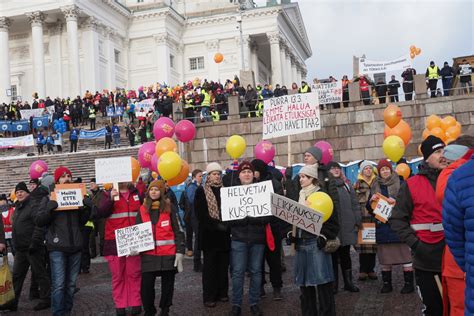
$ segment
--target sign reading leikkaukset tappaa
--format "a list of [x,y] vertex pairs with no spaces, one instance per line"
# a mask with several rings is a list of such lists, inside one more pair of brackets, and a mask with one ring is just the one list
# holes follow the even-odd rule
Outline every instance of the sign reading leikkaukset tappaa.
[[51,199],[56,201],[58,204],[57,211],[70,210],[74,210],[78,209],[83,206],[83,199],[86,193],[85,184],[79,183],[72,183],[70,184],[59,184],[55,185],[55,189],[51,194]]

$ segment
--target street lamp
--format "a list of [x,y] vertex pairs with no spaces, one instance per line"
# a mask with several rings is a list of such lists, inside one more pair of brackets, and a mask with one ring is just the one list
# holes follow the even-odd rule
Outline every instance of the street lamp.
[[243,40],[242,21],[242,9],[243,11],[242,4],[239,8],[239,14],[237,17],[237,21],[239,25],[238,28],[239,28],[240,36],[240,40],[241,58],[241,70],[245,70],[244,51]]
[[178,103],[177,107],[174,113],[174,117],[176,121],[177,122],[178,122],[183,119],[183,112],[182,112],[180,104]]

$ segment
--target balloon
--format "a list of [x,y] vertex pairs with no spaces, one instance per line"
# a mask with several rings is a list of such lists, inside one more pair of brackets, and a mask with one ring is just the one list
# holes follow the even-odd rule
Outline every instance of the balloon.
[[153,154],[151,160],[150,164],[150,168],[149,169],[154,172],[158,172],[158,158],[156,154]]
[[175,134],[177,139],[182,142],[188,142],[195,138],[196,129],[194,124],[188,120],[181,120],[176,124],[175,129]]
[[409,176],[411,171],[409,166],[405,163],[401,163],[396,166],[396,170],[397,174],[403,177],[405,181]]
[[146,168],[150,168],[151,163],[151,159],[153,155],[155,152],[155,143],[153,142],[147,142],[141,146],[138,152],[138,160],[140,164],[141,167]]
[[420,55],[421,53],[421,49],[419,48],[417,48],[415,52],[416,55]]
[[175,127],[174,122],[169,118],[165,117],[161,117],[154,123],[153,132],[154,136],[157,141],[165,137],[172,137],[174,133],[174,129]]
[[402,114],[400,109],[397,105],[390,104],[385,108],[384,113],[384,118],[385,124],[387,124],[390,128],[394,128],[400,121],[402,118]]
[[44,173],[48,171],[48,166],[45,161],[41,160],[37,160],[30,165],[29,174],[31,179],[39,179]]
[[14,202],[15,200],[16,202],[16,197],[15,188],[11,191],[10,196],[10,200]]
[[159,157],[164,153],[168,151],[171,151],[176,152],[177,150],[177,145],[175,141],[171,138],[167,137],[165,137],[161,139],[156,143],[155,151],[157,158],[161,158]]
[[314,146],[315,147],[319,148],[322,152],[322,158],[320,162],[321,163],[325,165],[332,161],[333,157],[333,150],[331,144],[325,141],[319,141],[315,143]]
[[411,59],[414,59],[416,54],[413,52],[411,52],[410,55]]
[[411,45],[410,48],[410,52],[416,52],[416,46],[415,45]]
[[107,183],[103,184],[104,191],[105,190],[111,190],[113,186],[113,184],[111,183]]
[[182,160],[182,164],[181,169],[178,175],[175,177],[167,181],[167,184],[170,186],[174,186],[180,184],[186,180],[188,178],[189,174],[189,169],[190,171],[189,164],[184,160]]
[[214,55],[214,59],[215,63],[216,63],[218,64],[222,62],[224,58],[223,54],[219,53],[217,53]]
[[431,135],[430,129],[429,131],[426,127],[423,131],[422,136],[422,140],[424,140],[430,135]]
[[309,207],[323,215],[323,222],[326,222],[330,217],[332,215],[334,206],[332,200],[329,196],[329,195],[323,192],[316,192],[311,194],[311,195],[307,197],[307,201],[309,202]]
[[158,171],[161,176],[164,180],[169,180],[174,178],[180,173],[181,169],[182,161],[178,154],[172,151],[169,151],[162,154],[159,159],[158,164]]
[[456,126],[457,121],[456,120],[453,116],[445,116],[441,121],[441,128],[445,131],[447,131],[448,128],[452,126]]
[[254,155],[256,159],[259,159],[263,161],[267,164],[271,162],[273,159],[275,155],[275,148],[273,144],[269,141],[265,140],[263,140],[256,144],[256,145],[254,149]]
[[412,134],[410,126],[403,120],[401,120],[394,128],[390,128],[386,125],[384,132],[384,137],[386,138],[389,136],[394,135],[398,136],[404,141],[405,145],[408,145],[412,137]]
[[226,151],[229,155],[231,158],[236,159],[243,155],[245,151],[246,147],[246,143],[245,139],[241,136],[237,135],[233,135],[227,140],[226,147]]
[[448,138],[445,140],[445,144],[448,144],[456,140],[456,138]]
[[430,131],[431,135],[435,136],[443,140],[444,141],[446,139],[446,135],[444,131],[441,127],[435,127]]
[[457,125],[455,126],[451,126],[445,131],[446,139],[456,139],[460,136],[461,132],[461,131]]
[[403,156],[405,152],[405,144],[402,139],[398,136],[394,135],[391,135],[386,138],[383,143],[383,150],[386,156],[392,161],[396,162],[400,160]]
[[441,120],[437,115],[431,114],[426,120],[425,125],[428,130],[431,130],[436,127],[441,127]]
[[136,182],[140,174],[140,165],[138,160],[132,157],[131,156],[132,164],[132,182]]

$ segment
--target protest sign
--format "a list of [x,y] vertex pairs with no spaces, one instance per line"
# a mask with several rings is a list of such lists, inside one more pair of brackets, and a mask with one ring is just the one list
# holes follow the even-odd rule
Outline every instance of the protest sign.
[[102,129],[94,130],[87,130],[81,129],[80,131],[79,138],[84,139],[95,139],[104,137],[106,134],[106,128],[100,128]]
[[0,148],[16,148],[33,146],[35,145],[33,136],[32,134],[24,136],[9,138],[0,138]]
[[56,201],[58,204],[57,211],[70,210],[74,210],[79,208],[83,206],[83,199],[86,194],[85,184],[79,183],[72,184],[56,184],[54,190],[51,194],[51,199]]
[[142,108],[146,114],[147,112],[151,109],[152,111],[156,110],[154,108],[154,103],[156,99],[146,99],[139,102],[135,103],[135,111],[137,115],[141,110]]
[[271,193],[273,193],[273,186],[271,180],[252,184],[221,188],[221,209],[222,221],[228,221],[242,219],[248,216],[253,217],[272,216],[271,207]]
[[147,222],[131,226],[130,226],[115,230],[115,235],[117,251],[118,257],[129,255],[132,251],[135,252],[141,252],[151,250],[155,248],[155,242],[153,236],[152,226],[151,222]]
[[362,223],[358,233],[358,244],[376,244],[376,230],[375,223]]
[[318,93],[319,104],[326,104],[342,102],[342,81],[337,81],[333,82],[313,84],[310,91]]
[[273,215],[289,223],[314,235],[319,235],[323,222],[323,215],[320,213],[304,205],[280,195],[272,193],[271,196],[271,206]]
[[124,157],[111,157],[107,158],[95,159],[95,170],[96,182],[100,184],[109,183],[132,182],[132,161],[130,156],[126,156]]
[[369,74],[389,72],[397,71],[401,71],[412,67],[412,60],[409,54],[402,56],[393,60],[385,61],[377,61],[371,60],[364,58],[359,58],[359,74]]
[[394,206],[395,205],[394,203],[390,203],[386,197],[379,193],[376,193],[378,199],[372,201],[371,206],[373,210],[373,213],[376,219],[383,223],[386,223],[390,217]]
[[28,132],[30,128],[28,120],[18,120],[16,121],[11,121],[10,131],[13,132]]
[[264,100],[263,129],[263,140],[277,137],[293,135],[321,129],[320,115],[318,99],[317,93],[311,93],[288,95]]

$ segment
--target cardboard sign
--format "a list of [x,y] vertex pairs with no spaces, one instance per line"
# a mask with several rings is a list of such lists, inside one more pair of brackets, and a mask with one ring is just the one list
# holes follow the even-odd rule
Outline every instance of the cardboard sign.
[[319,111],[318,93],[311,93],[288,95],[264,100],[263,127],[263,140],[284,136],[293,135],[321,129],[320,110]]
[[390,217],[392,212],[393,208],[395,205],[394,203],[390,203],[386,197],[379,193],[376,193],[379,198],[376,200],[372,201],[371,206],[373,210],[373,213],[376,219],[383,223],[386,223]]
[[100,159],[95,159],[95,171],[96,183],[100,184],[109,183],[132,182],[132,161],[130,155],[125,157],[112,157]]
[[358,233],[358,244],[376,244],[376,230],[375,223],[362,223],[362,227],[360,229]]
[[129,255],[132,251],[137,252],[141,252],[151,250],[155,248],[155,242],[153,236],[152,226],[151,222],[146,222],[144,223],[130,226],[115,230],[115,236],[116,240],[117,252],[119,257]]
[[86,193],[86,189],[85,184],[81,183],[75,183],[71,184],[59,184],[55,185],[55,189],[51,194],[51,199],[56,201],[58,203],[58,207],[55,211],[71,210],[75,210],[83,206],[83,198]]
[[271,180],[267,181],[245,185],[229,187],[224,187],[220,189],[221,195],[221,213],[222,221],[229,221],[243,219],[248,216],[253,217],[271,216],[271,195],[273,192],[273,186]]
[[333,82],[313,84],[312,83],[311,90],[318,93],[319,104],[325,104],[342,102],[342,81],[337,81]]
[[272,193],[271,198],[272,214],[277,217],[297,227],[315,235],[319,235],[323,222],[323,215],[320,213],[306,206],[280,195]]

